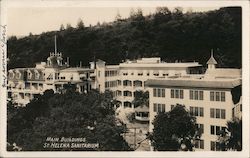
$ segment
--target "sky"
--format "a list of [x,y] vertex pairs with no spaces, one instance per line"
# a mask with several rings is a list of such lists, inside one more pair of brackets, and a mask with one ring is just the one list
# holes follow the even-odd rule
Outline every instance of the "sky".
[[[15,36],[19,37],[29,35],[29,33],[35,34],[39,34],[43,32],[59,30],[62,23],[65,26],[70,23],[72,27],[75,27],[80,18],[84,22],[84,26],[95,25],[99,22],[101,23],[114,21],[117,14],[119,13],[122,18],[126,18],[130,16],[131,7],[115,7],[111,8],[103,7],[96,8],[92,7],[49,7],[31,7],[27,8],[21,7],[23,8],[9,8],[7,14],[7,18],[8,36]],[[143,10],[143,15],[147,15],[155,12],[156,7],[139,7]],[[197,11],[203,11],[219,9],[214,7],[206,8],[192,8],[183,8],[184,12],[188,10]],[[137,10],[137,7],[132,9]]]

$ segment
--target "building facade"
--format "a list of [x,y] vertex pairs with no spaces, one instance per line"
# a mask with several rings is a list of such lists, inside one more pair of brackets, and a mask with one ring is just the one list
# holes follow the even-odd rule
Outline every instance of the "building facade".
[[225,129],[227,122],[233,118],[235,114],[233,114],[235,105],[240,101],[241,95],[241,69],[234,69],[216,68],[217,63],[212,54],[207,63],[208,67],[205,74],[193,75],[195,74],[187,75],[183,75],[175,78],[155,79],[150,79],[145,83],[148,87],[150,104],[149,102],[149,131],[153,132],[153,121],[158,112],[168,112],[178,104],[184,105],[186,109],[194,116],[197,118],[197,125],[200,129],[202,133],[201,139],[195,142],[195,150],[202,150],[211,151],[219,150],[217,140],[220,131]]
[[175,77],[189,74],[194,73],[199,73],[200,64],[196,62],[178,63],[168,63],[164,62],[159,58],[143,58],[136,60],[132,61],[128,61],[121,63],[118,65],[106,65],[105,62],[100,60],[96,62],[96,67],[95,71],[96,79],[96,87],[102,92],[109,90],[113,91],[114,97],[120,102],[120,106],[125,107],[129,107],[134,108],[132,101],[134,100],[135,92],[138,91],[145,91],[146,89],[145,82],[149,79],[162,78]]
[[32,68],[18,68],[12,69],[8,71],[8,98],[13,100],[18,106],[24,106],[32,100],[36,95],[43,94],[44,91],[51,89],[55,92],[62,92],[66,85],[71,84],[76,85],[76,90],[82,93],[90,90],[94,86],[95,76],[93,77],[94,69],[78,67],[73,68],[69,67],[68,61],[63,64],[63,60],[62,53],[52,52],[47,59],[47,62],[43,62],[36,64],[36,67]]

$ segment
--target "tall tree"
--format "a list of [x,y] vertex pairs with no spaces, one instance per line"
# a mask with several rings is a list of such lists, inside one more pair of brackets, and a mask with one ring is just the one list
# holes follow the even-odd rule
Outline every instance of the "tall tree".
[[218,136],[219,145],[219,149],[224,151],[227,150],[232,150],[241,151],[242,149],[242,120],[240,120],[236,118],[235,117],[232,121],[228,121],[227,123],[227,127],[225,131],[221,131],[219,138]]
[[132,104],[134,104],[134,107],[143,106],[144,106],[144,105],[148,107],[149,105],[149,93],[147,90],[146,92],[142,91],[135,91],[134,94],[134,101],[133,99]]
[[[63,151],[68,150],[92,150],[103,151],[130,150],[127,142],[123,139],[122,134],[126,130],[125,126],[119,126],[118,127],[113,108],[112,95],[108,92],[100,94],[96,91],[91,91],[86,94],[80,94],[71,90],[58,94],[54,94],[53,91],[46,91],[43,95],[39,96],[33,100],[25,107],[17,110],[17,112],[9,116],[13,116],[8,118],[8,142],[11,144],[15,143],[25,151],[46,150],[44,151],[59,150]],[[44,143],[50,143],[46,141],[47,137],[60,138],[64,137],[67,138],[85,138],[87,143],[98,143],[98,148],[79,148],[75,147],[65,148],[54,148],[50,146],[44,147]],[[9,112],[11,112],[10,108]]]
[[152,144],[155,150],[162,151],[170,151],[187,150],[191,151],[193,150],[193,146],[192,142],[200,137],[198,129],[196,125],[196,118],[190,115],[190,114],[187,110],[186,112],[185,106],[181,105],[176,105],[171,111],[163,113],[158,113],[155,118],[153,122],[154,127],[153,132],[150,138],[151,138]]
[[65,29],[65,28],[63,24],[62,23],[60,27],[60,31],[66,30]]
[[83,22],[82,19],[79,19],[77,25],[78,30],[79,29],[83,29],[85,27]]

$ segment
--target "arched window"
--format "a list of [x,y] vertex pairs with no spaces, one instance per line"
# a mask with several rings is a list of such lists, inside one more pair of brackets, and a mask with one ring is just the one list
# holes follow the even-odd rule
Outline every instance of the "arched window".
[[142,81],[136,80],[133,82],[134,87],[142,87]]
[[128,97],[132,96],[132,92],[130,91],[124,91],[123,94],[123,96],[130,96]]
[[128,80],[124,80],[123,82],[123,86],[132,86],[132,81]]

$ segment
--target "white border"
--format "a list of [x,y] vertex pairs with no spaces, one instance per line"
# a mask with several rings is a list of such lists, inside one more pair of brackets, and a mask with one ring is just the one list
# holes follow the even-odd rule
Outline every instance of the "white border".
[[[7,0],[0,0],[0,15],[1,25],[6,24],[6,17],[7,9],[11,7],[144,7],[163,6],[174,7],[178,6],[185,7],[215,7],[238,6],[242,6],[243,37],[242,46],[243,44],[242,62],[243,84],[243,144],[243,150],[240,152],[214,152],[210,151],[194,152],[79,152],[81,151],[73,152],[6,152],[6,132],[6,88],[0,88],[0,93],[1,97],[0,100],[1,104],[0,109],[0,116],[1,120],[0,125],[0,156],[9,157],[78,157],[249,157],[249,141],[250,143],[249,134],[249,63],[250,59],[249,54],[250,50],[249,49],[249,25],[249,17],[249,1],[236,0],[234,1],[205,1],[200,0],[190,1],[189,0],[183,1],[124,1],[94,1],[84,0],[86,1],[78,0],[72,1],[66,0],[62,1],[54,0],[50,1],[46,0],[21,0],[23,1],[12,0],[7,2]],[[1,86],[3,81],[2,74],[2,56],[0,56],[0,72]]]

